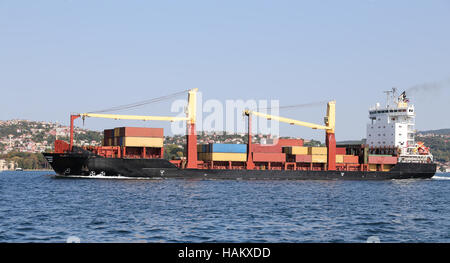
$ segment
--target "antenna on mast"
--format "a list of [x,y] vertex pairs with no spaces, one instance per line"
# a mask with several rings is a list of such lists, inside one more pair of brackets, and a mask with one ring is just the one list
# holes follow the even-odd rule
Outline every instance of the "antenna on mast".
[[389,107],[389,100],[390,102],[389,96],[390,98],[390,93],[394,92],[390,90],[386,91],[383,91],[383,93],[386,93],[386,107]]

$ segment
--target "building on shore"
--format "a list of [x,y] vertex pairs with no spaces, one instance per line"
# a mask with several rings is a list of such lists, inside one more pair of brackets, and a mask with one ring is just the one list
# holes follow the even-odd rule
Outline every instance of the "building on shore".
[[5,170],[15,170],[16,166],[17,165],[13,162],[2,159],[0,159],[0,171]]

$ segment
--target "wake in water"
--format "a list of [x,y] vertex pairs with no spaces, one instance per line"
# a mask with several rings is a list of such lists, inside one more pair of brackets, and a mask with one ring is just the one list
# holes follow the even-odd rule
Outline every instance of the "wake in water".
[[96,174],[94,175],[85,176],[77,175],[68,175],[60,176],[62,175],[57,175],[54,177],[61,178],[73,178],[92,179],[105,179],[124,180],[159,180],[164,178],[154,177],[128,177],[120,175],[116,176],[107,176],[103,174]]
[[450,180],[450,177],[448,176],[438,176],[436,175],[434,176],[430,179],[439,180]]

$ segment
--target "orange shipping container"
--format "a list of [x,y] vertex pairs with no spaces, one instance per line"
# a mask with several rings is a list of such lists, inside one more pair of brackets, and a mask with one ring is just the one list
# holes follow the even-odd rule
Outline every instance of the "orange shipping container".
[[286,160],[286,155],[283,153],[255,153],[254,151],[253,156],[253,161],[256,162],[285,162]]
[[245,153],[199,153],[198,156],[200,160],[207,161],[238,161],[245,162],[247,158],[247,154]]
[[291,162],[302,163],[311,163],[312,160],[312,156],[310,155],[289,155],[287,159]]
[[341,155],[345,155],[346,153],[346,148],[342,147],[337,147],[336,150],[336,154]]
[[393,156],[369,156],[368,159],[369,164],[396,164],[397,162],[397,157]]
[[316,163],[327,163],[327,155],[323,155],[319,154],[321,155],[311,155],[311,162]]
[[279,139],[275,142],[277,142],[277,144],[253,144],[252,148],[253,152],[270,153],[282,153],[282,147],[287,146],[303,146],[303,140],[301,139]]
[[301,139],[278,139],[278,141],[277,145],[282,146],[303,146],[303,140]]
[[344,163],[352,163],[357,164],[359,162],[359,158],[358,156],[348,155],[344,155],[343,160]]
[[120,127],[118,132],[119,134],[115,136],[126,137],[154,137],[161,138],[164,136],[164,132],[163,128],[156,128],[136,127]]
[[298,146],[285,146],[282,148],[284,153],[296,155],[304,155],[308,154],[308,147]]
[[313,155],[326,155],[327,153],[327,147],[308,147],[308,154]]
[[121,146],[130,147],[155,147],[159,148],[163,147],[163,138],[142,137],[141,137],[120,137],[122,140]]
[[282,147],[277,145],[271,145],[257,144],[253,144],[252,146],[252,150],[253,152],[266,153],[282,153]]

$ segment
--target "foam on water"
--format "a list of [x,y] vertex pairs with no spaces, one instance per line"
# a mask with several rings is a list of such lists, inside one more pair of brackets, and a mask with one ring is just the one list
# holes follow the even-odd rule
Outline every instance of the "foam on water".
[[439,180],[450,180],[450,177],[446,176],[440,176],[436,175],[434,176],[430,179]]
[[100,179],[127,180],[160,180],[164,178],[156,177],[151,177],[153,178],[145,177],[128,177],[119,175],[117,176],[108,176],[100,174],[98,174],[96,175],[83,176],[77,175],[65,175],[63,176],[59,175],[55,175],[55,177],[60,178],[73,178],[92,179]]

